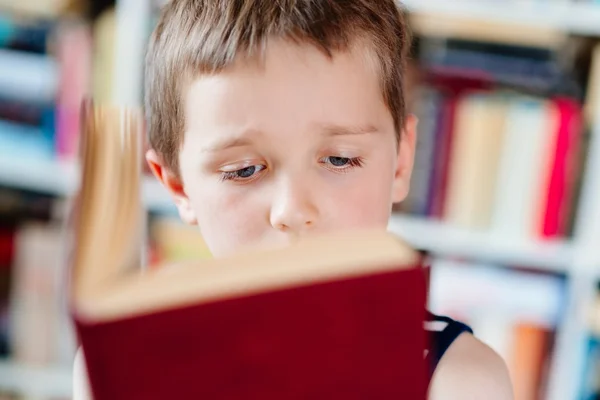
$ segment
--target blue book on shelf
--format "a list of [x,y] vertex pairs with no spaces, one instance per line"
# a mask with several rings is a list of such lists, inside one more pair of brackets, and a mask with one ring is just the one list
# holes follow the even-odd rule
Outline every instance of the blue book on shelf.
[[54,158],[54,137],[53,133],[42,127],[29,126],[6,121],[0,121],[0,158],[20,157],[19,158],[25,157],[40,160],[46,160]]
[[42,54],[46,54],[48,45],[54,24],[50,22],[40,20],[25,22],[22,20],[17,21],[6,15],[0,15],[0,47],[10,49]]
[[580,400],[598,400],[600,397],[600,338],[592,336],[588,340],[587,357],[585,362],[584,375],[581,387],[581,391]]

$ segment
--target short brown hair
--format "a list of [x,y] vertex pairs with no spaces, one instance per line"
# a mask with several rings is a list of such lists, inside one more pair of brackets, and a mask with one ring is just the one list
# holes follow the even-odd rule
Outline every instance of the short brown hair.
[[403,11],[396,0],[172,0],[163,8],[160,18],[151,38],[146,58],[145,83],[145,103],[150,144],[163,158],[168,167],[178,174],[178,152],[184,130],[183,90],[190,81],[201,74],[218,72],[232,65],[239,56],[261,58],[269,39],[274,37],[314,45],[330,57],[337,51],[347,51],[358,40],[365,41],[376,56],[379,66],[383,98],[393,117],[398,137],[404,124],[406,113],[404,78],[407,56],[410,45],[410,36]]

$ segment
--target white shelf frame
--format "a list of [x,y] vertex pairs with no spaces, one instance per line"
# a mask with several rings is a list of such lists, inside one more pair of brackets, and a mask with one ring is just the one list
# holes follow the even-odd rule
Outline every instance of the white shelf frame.
[[438,256],[454,257],[485,261],[505,265],[525,267],[537,270],[569,274],[573,259],[572,243],[565,240],[540,241],[532,240],[518,240],[488,232],[479,232],[452,226],[440,221],[404,215],[393,215],[388,226],[389,230],[401,237],[414,247],[431,253]]
[[[62,197],[72,196],[78,188],[79,170],[75,163],[55,160],[38,161],[34,162],[26,157],[17,158],[3,155],[0,159],[0,186],[12,187],[17,189],[35,191]],[[145,207],[155,211],[173,211],[174,207],[167,192],[156,179],[150,176],[144,178],[142,186],[142,200]]]

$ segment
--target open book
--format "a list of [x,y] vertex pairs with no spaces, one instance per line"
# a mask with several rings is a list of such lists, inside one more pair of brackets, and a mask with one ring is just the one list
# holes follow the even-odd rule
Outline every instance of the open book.
[[86,105],[82,139],[82,181],[76,209],[70,292],[73,318],[85,356],[91,388],[95,400],[158,399],[423,399],[426,391],[424,353],[426,339],[423,328],[426,291],[419,255],[403,242],[384,232],[352,232],[301,239],[289,246],[268,250],[244,251],[231,257],[143,271],[139,260],[143,213],[140,203],[142,117],[137,111]]

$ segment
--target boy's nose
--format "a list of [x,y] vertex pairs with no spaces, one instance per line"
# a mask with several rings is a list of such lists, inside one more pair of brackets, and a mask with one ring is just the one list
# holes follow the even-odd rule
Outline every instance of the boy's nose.
[[281,231],[292,233],[300,233],[308,230],[313,229],[318,219],[318,210],[307,190],[300,188],[296,188],[292,190],[288,186],[287,190],[282,191],[274,198],[271,209],[270,222],[273,227]]

